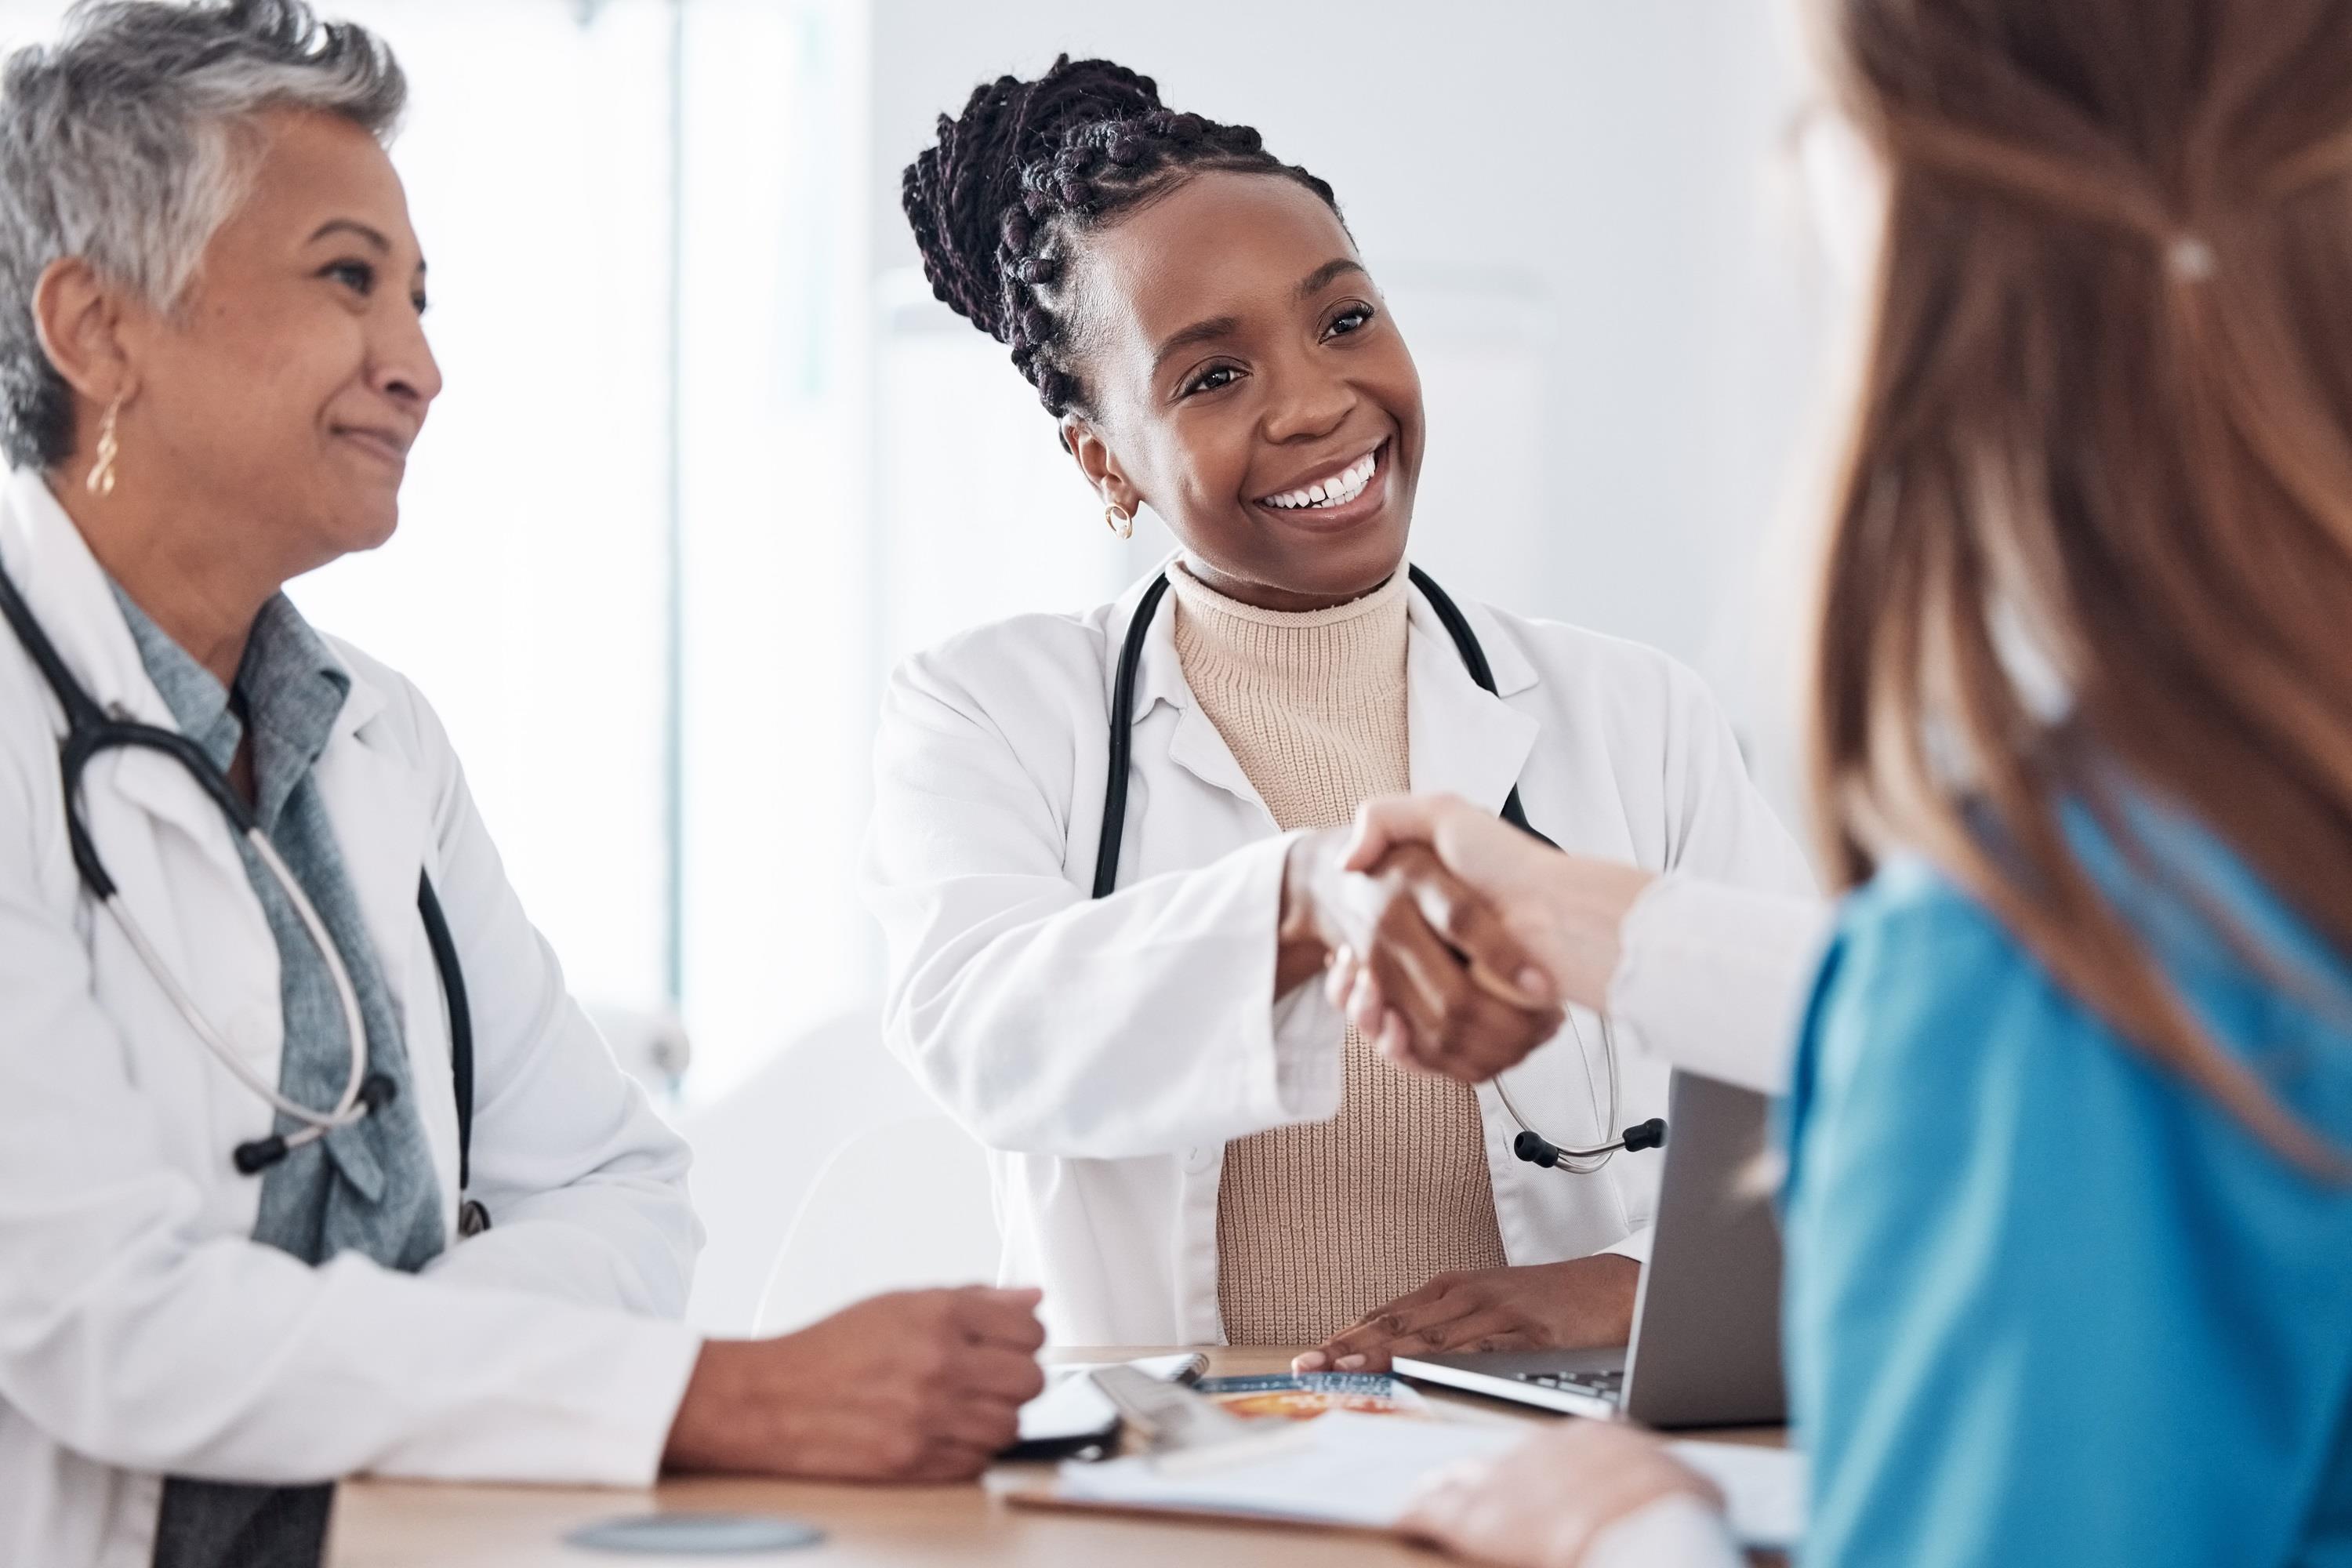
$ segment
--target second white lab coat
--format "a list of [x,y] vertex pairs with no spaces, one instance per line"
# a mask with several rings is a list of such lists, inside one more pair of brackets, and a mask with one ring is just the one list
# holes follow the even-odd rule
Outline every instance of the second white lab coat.
[[[404,1030],[417,1108],[440,1181],[450,1247],[419,1276],[390,1271],[354,1253],[314,1268],[251,1239],[261,1183],[233,1169],[230,1150],[271,1131],[272,1111],[210,1056],[79,881],[68,850],[58,763],[60,710],[16,639],[0,626],[0,1563],[42,1568],[146,1568],[163,1476],[299,1484],[363,1470],[445,1479],[641,1485],[649,1482],[700,1342],[677,1319],[700,1236],[684,1191],[688,1153],[609,1056],[509,886],[446,737],[420,696],[394,672],[338,643],[353,685],[314,774]],[[266,1081],[277,1082],[283,1023],[277,945],[217,808],[180,767],[151,752],[111,752],[92,763],[83,797],[91,834],[124,900],[196,1002]],[[37,474],[17,473],[0,500],[0,556],[65,661],[100,704],[172,728],[97,561]],[[415,901],[420,869],[432,875],[465,970],[477,1056],[471,1191],[496,1217],[488,1234],[456,1239],[456,1110],[442,994]]]
[[[1222,1341],[1214,1235],[1225,1142],[1282,1124],[1331,1117],[1340,1097],[1342,1022],[1315,984],[1273,997],[1282,868],[1289,844],[1183,680],[1167,605],[1150,628],[1139,672],[1124,848],[1118,892],[1091,900],[1118,653],[1144,584],[1085,616],[1029,616],[976,629],[906,662],[890,685],[881,727],[865,886],[888,942],[887,1042],[932,1094],[991,1151],[1007,1282],[1042,1284],[1048,1330],[1059,1343],[1153,1344]],[[1411,607],[1407,689],[1411,784],[1498,808],[1516,782],[1531,823],[1569,850],[1777,893],[1808,893],[1811,878],[1788,835],[1749,781],[1731,731],[1697,678],[1658,652],[1594,634],[1465,605],[1499,688],[1482,691],[1417,590]],[[1622,1155],[1594,1176],[1540,1170],[1512,1155],[1517,1128],[1489,1084],[1477,1090],[1500,1236],[1512,1263],[1550,1262],[1610,1250],[1644,1256],[1661,1163],[1656,1153]],[[1664,1109],[1667,1057],[1655,1038],[1621,1048],[1622,1106],[1608,1126],[1599,1020],[1583,1016],[1588,1060],[1568,1030],[1507,1076],[1515,1100],[1555,1142],[1595,1145]]]

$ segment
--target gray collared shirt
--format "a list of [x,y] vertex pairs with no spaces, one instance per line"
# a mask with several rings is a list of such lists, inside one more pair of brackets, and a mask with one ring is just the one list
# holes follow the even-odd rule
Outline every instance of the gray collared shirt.
[[324,750],[351,689],[351,679],[321,639],[282,593],[266,603],[254,622],[232,691],[176,643],[118,585],[111,586],[146,669],[182,732],[197,742],[225,773],[230,765],[250,723],[254,740],[253,770],[256,816],[265,832],[274,833],[289,797]]
[[[403,1024],[351,888],[334,831],[312,773],[350,693],[351,677],[284,595],[271,598],[256,618],[233,689],[226,689],[117,587],[115,593],[145,667],[178,725],[226,773],[249,732],[254,814],[331,932],[360,997],[371,1071],[393,1079],[396,1098],[383,1110],[293,1153],[266,1173],[255,1237],[311,1262],[323,1262],[344,1250],[361,1250],[388,1267],[415,1271],[445,1245],[439,1191],[411,1093]],[[299,915],[258,856],[240,843],[247,876],[263,905],[280,956],[285,1031],[279,1091],[304,1106],[323,1110],[335,1104],[348,1078],[350,1049],[340,994]],[[281,1115],[278,1131],[295,1131],[301,1124]]]

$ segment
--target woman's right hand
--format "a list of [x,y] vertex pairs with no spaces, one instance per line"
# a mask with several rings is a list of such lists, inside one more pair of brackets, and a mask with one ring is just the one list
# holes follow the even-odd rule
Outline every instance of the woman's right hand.
[[1548,975],[1490,904],[1423,845],[1407,844],[1361,867],[1349,859],[1350,830],[1336,829],[1307,836],[1295,844],[1286,867],[1277,983],[1284,990],[1338,959],[1378,981],[1385,1004],[1384,1027],[1369,1032],[1391,1057],[1466,1082],[1480,1082],[1515,1065],[1558,1032],[1563,1020]]
[[797,1332],[764,1340],[709,1341],[704,1345],[668,1436],[664,1465],[669,1469],[865,1481],[948,1482],[971,1479],[1018,1436],[1018,1410],[1045,1385],[1036,1354],[1045,1337],[1035,1313],[1038,1291],[972,1288],[902,1292],[868,1299]]

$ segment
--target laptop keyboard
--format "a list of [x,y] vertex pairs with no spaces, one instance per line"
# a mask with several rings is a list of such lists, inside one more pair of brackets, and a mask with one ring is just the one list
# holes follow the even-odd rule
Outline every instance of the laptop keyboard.
[[1517,1373],[1516,1380],[1545,1388],[1614,1400],[1621,1398],[1624,1376],[1623,1368],[1585,1372],[1561,1373],[1538,1372]]

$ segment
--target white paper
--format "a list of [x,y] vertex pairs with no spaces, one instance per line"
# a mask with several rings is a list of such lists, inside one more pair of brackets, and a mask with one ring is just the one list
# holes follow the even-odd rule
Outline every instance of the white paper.
[[[1336,1411],[1309,1422],[1292,1424],[1304,1439],[1276,1452],[1247,1447],[1228,1463],[1216,1463],[1214,1449],[1189,1453],[1181,1466],[1161,1467],[1147,1457],[1061,1467],[1058,1492],[1066,1499],[1116,1505],[1193,1510],[1378,1529],[1393,1528],[1423,1481],[1450,1464],[1497,1456],[1531,1436],[1528,1426],[1426,1420]],[[1789,1449],[1685,1440],[1669,1445],[1675,1458],[1712,1479],[1727,1497],[1732,1531],[1747,1546],[1778,1550],[1792,1549],[1802,1537],[1806,1483],[1803,1457]],[[1563,1473],[1558,1484],[1566,1492],[1578,1478]]]
[[1807,1473],[1803,1454],[1789,1449],[1760,1446],[1684,1440],[1668,1445],[1675,1458],[1713,1480],[1725,1495],[1732,1531],[1746,1546],[1787,1551],[1801,1541],[1806,1510]]
[[1145,1456],[1091,1465],[1065,1465],[1058,1491],[1069,1499],[1131,1506],[1181,1509],[1371,1528],[1390,1528],[1401,1519],[1415,1489],[1429,1474],[1457,1461],[1497,1455],[1528,1436],[1523,1427],[1432,1421],[1341,1411],[1297,1425],[1304,1439],[1270,1455],[1260,1449],[1228,1465],[1203,1464],[1204,1455],[1189,1455],[1182,1468],[1164,1470]]

